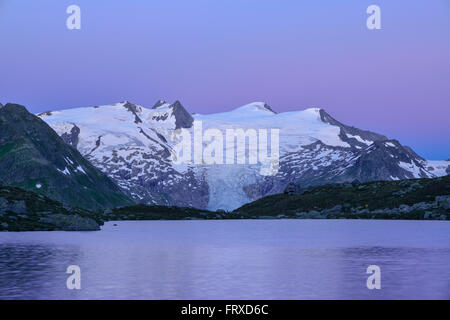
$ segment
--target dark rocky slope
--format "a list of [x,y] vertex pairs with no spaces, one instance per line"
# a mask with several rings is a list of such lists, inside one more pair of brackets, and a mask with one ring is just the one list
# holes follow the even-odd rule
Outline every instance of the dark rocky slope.
[[360,219],[431,219],[450,220],[450,176],[428,179],[416,179],[397,181],[379,181],[364,183],[357,182],[309,187],[305,188],[291,183],[285,191],[285,193],[268,196],[245,205],[233,212],[233,214],[245,218],[314,218],[333,219],[337,218]]
[[0,187],[0,231],[51,231],[55,230],[74,231],[92,231],[100,229],[99,225],[103,223],[96,214],[87,210],[67,207],[62,204],[47,197],[15,187]]
[[25,107],[15,104],[7,104],[0,108],[0,185],[6,185],[15,186],[44,195],[70,206],[82,207],[91,210],[114,207],[134,204],[113,181],[93,166],[73,147],[67,144],[43,120],[27,111]]

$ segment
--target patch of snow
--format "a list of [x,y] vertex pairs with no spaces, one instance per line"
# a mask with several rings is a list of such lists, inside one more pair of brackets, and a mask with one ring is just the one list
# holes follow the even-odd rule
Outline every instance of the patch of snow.
[[361,137],[356,135],[352,135],[347,133],[346,136],[349,138],[353,138],[360,142],[366,144],[366,145],[370,145],[374,142],[373,141],[367,140],[362,139]]
[[405,162],[399,161],[399,166],[405,170],[411,173],[415,178],[419,178],[421,177],[420,172],[421,174],[421,168],[417,166],[414,162],[407,163]]
[[438,177],[447,175],[447,169],[450,165],[450,161],[441,161],[431,160],[427,160],[426,163],[426,168],[427,166],[429,172]]
[[57,168],[56,169],[60,172],[65,175],[70,175],[70,172],[66,166],[64,169],[65,170],[61,170]]
[[81,172],[85,174],[86,174],[86,173],[83,168],[79,165],[76,167],[76,170]]
[[391,147],[395,147],[393,148],[397,147],[392,143],[390,142],[386,142],[385,145]]

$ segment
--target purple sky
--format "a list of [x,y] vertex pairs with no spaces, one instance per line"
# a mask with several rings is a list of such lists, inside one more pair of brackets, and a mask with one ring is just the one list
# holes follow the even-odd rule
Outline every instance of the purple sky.
[[[308,107],[321,107],[341,122],[384,134],[414,148],[421,155],[430,159],[450,159],[450,0],[411,1],[319,0],[315,1],[235,0],[156,0],[152,1],[62,0],[0,0],[0,103],[13,102],[24,104],[31,112],[113,103],[125,100],[151,107],[158,98],[172,101],[179,99],[190,112],[209,113],[228,110],[253,101],[266,101],[277,111],[299,110]],[[66,7],[72,4],[80,5],[82,14],[82,30],[66,29]],[[366,7],[377,3],[381,8],[382,30],[367,30],[366,25]]]

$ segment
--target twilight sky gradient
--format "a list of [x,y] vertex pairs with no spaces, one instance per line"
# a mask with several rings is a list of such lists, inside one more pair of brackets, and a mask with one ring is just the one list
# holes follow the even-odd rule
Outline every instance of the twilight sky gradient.
[[[384,134],[414,148],[421,155],[429,159],[450,159],[450,0],[389,0],[385,1],[337,0],[231,0],[94,0],[0,0],[0,103],[13,102],[24,104],[31,112],[113,103],[125,100],[151,107],[158,98],[172,101],[179,99],[190,112],[209,113],[228,110],[253,101],[266,101],[277,111],[299,110],[308,107],[321,107],[341,122]],[[80,5],[82,14],[82,30],[67,30],[66,25],[66,7],[72,4]],[[367,30],[366,25],[366,7],[374,3],[381,7],[382,30]]]

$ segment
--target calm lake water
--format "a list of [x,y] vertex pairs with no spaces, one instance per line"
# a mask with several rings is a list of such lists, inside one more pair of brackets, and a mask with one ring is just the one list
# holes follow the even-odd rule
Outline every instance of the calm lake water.
[[[0,299],[450,299],[450,223],[445,221],[374,221],[352,220],[229,220],[225,221],[145,221],[109,222],[99,232],[0,232]],[[70,265],[78,265],[81,269],[81,290],[67,290],[65,269]],[[378,265],[381,269],[381,290],[368,290],[366,286],[368,265]]]

